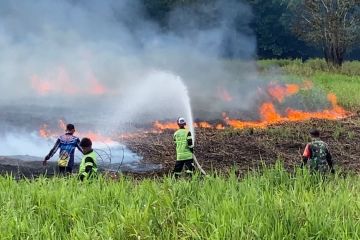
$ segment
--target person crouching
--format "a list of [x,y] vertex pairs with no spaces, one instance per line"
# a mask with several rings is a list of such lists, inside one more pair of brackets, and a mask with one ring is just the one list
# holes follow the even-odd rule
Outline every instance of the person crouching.
[[92,141],[88,138],[84,138],[80,141],[80,145],[83,151],[84,156],[83,157],[80,164],[79,171],[79,179],[82,181],[95,178],[97,177],[97,156],[96,152],[92,149]]

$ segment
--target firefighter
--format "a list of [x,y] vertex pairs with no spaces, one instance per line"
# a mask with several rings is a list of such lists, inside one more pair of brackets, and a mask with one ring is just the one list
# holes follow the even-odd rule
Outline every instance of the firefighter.
[[314,173],[315,172],[325,173],[329,171],[329,169],[331,173],[335,173],[333,166],[332,156],[326,143],[321,140],[320,139],[320,134],[319,130],[314,129],[310,131],[311,141],[311,142],[306,145],[303,155],[303,162],[301,166],[302,167],[306,165],[309,160],[310,170],[310,171]]
[[83,138],[80,143],[81,148],[82,146],[84,156],[83,157],[80,164],[79,171],[79,179],[82,181],[95,178],[97,177],[97,170],[98,172],[97,165],[97,156],[95,152],[92,148],[92,141],[88,138]]
[[60,150],[58,162],[58,169],[60,174],[64,174],[66,173],[71,174],[73,169],[74,163],[74,158],[75,148],[76,148],[81,152],[83,151],[82,150],[79,144],[80,143],[80,139],[78,137],[74,136],[75,130],[75,128],[73,124],[67,124],[65,134],[60,136],[57,140],[54,146],[46,157],[44,158],[43,163],[44,166],[47,165],[47,161],[56,153],[59,148]]
[[180,176],[183,168],[185,167],[185,171],[188,175],[192,175],[192,174],[194,170],[193,151],[193,142],[191,132],[187,129],[185,128],[186,124],[186,122],[184,118],[180,117],[177,121],[179,128],[174,134],[173,138],[176,145],[176,163],[173,171],[173,175],[176,177]]

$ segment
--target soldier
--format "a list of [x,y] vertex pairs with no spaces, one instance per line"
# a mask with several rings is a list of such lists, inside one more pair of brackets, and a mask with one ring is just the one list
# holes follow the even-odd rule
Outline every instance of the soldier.
[[303,154],[303,162],[301,166],[302,167],[306,165],[309,160],[310,170],[312,172],[316,172],[325,173],[329,171],[330,169],[331,173],[335,173],[333,166],[332,156],[331,155],[328,147],[326,143],[321,140],[320,139],[320,134],[319,130],[314,129],[310,131],[310,135],[312,140],[311,142],[307,144]]

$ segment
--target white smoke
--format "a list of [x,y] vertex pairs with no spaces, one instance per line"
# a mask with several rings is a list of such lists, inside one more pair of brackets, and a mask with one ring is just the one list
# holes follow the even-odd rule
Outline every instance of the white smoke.
[[[234,1],[207,1],[210,3],[184,8],[176,8],[169,16],[168,23],[169,31],[162,31],[158,25],[146,18],[144,8],[139,0],[76,1],[72,0],[50,1],[45,0],[29,1],[19,4],[10,0],[5,0],[0,2],[0,46],[2,50],[0,57],[0,74],[2,78],[0,84],[1,98],[5,100],[21,99],[40,95],[41,99],[62,95],[73,98],[91,94],[91,88],[96,88],[96,84],[101,85],[113,95],[121,95],[134,89],[133,84],[138,85],[147,80],[145,74],[155,68],[171,72],[182,77],[195,96],[199,91],[206,93],[215,83],[234,81],[234,78],[247,78],[255,72],[254,65],[239,76],[237,72],[229,72],[223,65],[221,57],[226,54],[250,58],[255,54],[255,41],[248,28],[250,8]],[[237,19],[246,19],[239,23],[244,29],[245,34],[234,28]],[[208,26],[204,27],[203,18],[217,18]],[[98,89],[101,94],[105,89]],[[209,86],[205,89],[203,83]]]
[[[256,42],[249,26],[251,11],[247,5],[234,0],[223,0],[200,1],[185,7],[177,7],[167,16],[164,27],[150,20],[140,0],[36,0],[20,2],[9,0],[1,0],[0,5],[0,47],[2,51],[0,55],[0,95],[1,105],[15,107],[20,115],[26,111],[28,118],[15,121],[7,119],[7,123],[34,121],[30,132],[35,130],[42,118],[48,121],[63,118],[79,125],[91,122],[99,128],[104,127],[104,120],[110,130],[119,122],[127,122],[160,119],[175,120],[180,116],[185,116],[188,121],[192,122],[189,95],[193,106],[195,117],[205,116],[211,112],[220,112],[229,104],[231,108],[242,109],[250,108],[256,97],[257,77],[255,62],[248,61],[254,57]],[[225,103],[216,96],[218,89],[223,87],[229,89],[231,94],[237,97],[234,103]],[[227,57],[241,58],[245,61],[223,60]],[[6,119],[5,112],[1,112],[0,120]]]

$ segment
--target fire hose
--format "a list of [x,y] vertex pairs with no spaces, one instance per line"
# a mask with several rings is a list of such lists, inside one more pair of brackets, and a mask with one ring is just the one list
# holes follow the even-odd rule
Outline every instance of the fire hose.
[[196,166],[203,175],[208,175],[206,173],[197,160],[196,156],[195,155],[194,153],[193,155],[193,159]]

